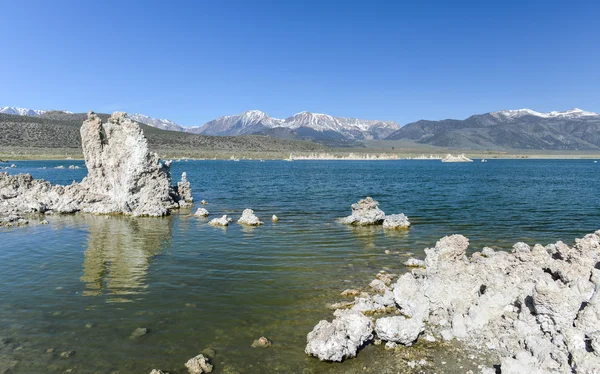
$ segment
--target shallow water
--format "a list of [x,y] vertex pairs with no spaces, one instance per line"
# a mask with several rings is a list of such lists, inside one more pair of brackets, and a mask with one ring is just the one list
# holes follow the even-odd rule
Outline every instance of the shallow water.
[[[211,217],[228,214],[237,219],[244,208],[251,207],[266,225],[250,229],[235,224],[223,229],[209,226],[206,219],[190,216],[191,210],[184,210],[169,217],[156,219],[81,215],[48,217],[50,224],[0,230],[0,356],[0,369],[9,368],[11,373],[61,373],[69,369],[79,373],[148,373],[153,367],[174,373],[185,373],[184,362],[208,347],[216,350],[215,373],[261,373],[398,372],[393,363],[403,358],[376,346],[367,347],[356,359],[339,364],[322,363],[303,352],[307,334],[320,319],[332,317],[327,303],[343,300],[338,293],[349,287],[365,287],[382,267],[396,273],[405,271],[402,262],[411,254],[423,258],[423,250],[445,235],[460,233],[470,238],[472,252],[486,246],[509,249],[516,241],[548,243],[562,240],[568,243],[600,227],[600,168],[588,160],[491,160],[487,163],[447,164],[436,161],[240,161],[194,161],[173,163],[172,172],[177,177],[186,170],[197,201],[207,200]],[[349,205],[365,196],[373,196],[386,213],[407,213],[413,225],[409,232],[384,232],[381,228],[359,229],[339,225],[335,219],[349,214]],[[84,165],[81,161],[23,161],[9,173],[27,172],[63,185],[86,175],[85,169],[53,169],[58,165]],[[263,334],[275,343],[268,349],[250,349],[251,342]],[[135,340],[129,337],[137,327],[147,327],[151,332]],[[61,351],[76,351],[70,358],[60,358]],[[271,214],[279,215],[279,223],[270,223]],[[439,361],[442,354],[438,351],[430,360]]]

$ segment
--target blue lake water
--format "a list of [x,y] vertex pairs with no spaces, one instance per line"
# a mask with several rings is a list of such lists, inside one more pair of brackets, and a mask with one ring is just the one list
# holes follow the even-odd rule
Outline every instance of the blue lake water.
[[[75,215],[47,217],[50,224],[0,229],[0,363],[15,373],[148,373],[153,367],[173,373],[185,373],[184,362],[208,347],[217,351],[213,361],[216,373],[300,373],[387,372],[390,353],[381,347],[370,347],[353,359],[340,364],[325,364],[303,354],[307,334],[320,319],[332,317],[327,303],[344,300],[338,294],[347,288],[366,286],[383,267],[398,274],[406,270],[402,264],[410,254],[422,258],[424,249],[446,235],[458,233],[470,238],[472,252],[486,246],[508,249],[517,241],[545,244],[562,240],[569,244],[575,239],[600,228],[600,166],[589,160],[491,160],[487,163],[442,163],[438,161],[202,161],[174,162],[171,168],[175,180],[186,171],[197,202],[205,198],[212,218],[226,213],[236,219],[249,207],[266,223],[263,227],[247,228],[234,224],[222,229],[209,226],[206,219],[193,217],[191,208],[161,219]],[[405,213],[413,224],[409,231],[388,232],[378,228],[350,228],[335,221],[350,213],[350,204],[371,195],[386,213]],[[58,166],[83,165],[83,161],[21,161],[9,173],[26,172],[54,183],[67,184],[85,177],[86,169],[54,169]],[[263,335],[274,341],[269,349],[250,349],[253,340]],[[150,332],[139,339],[129,339],[137,327],[147,327]],[[63,351],[76,351],[70,358],[60,358]],[[271,224],[273,213],[281,220]]]

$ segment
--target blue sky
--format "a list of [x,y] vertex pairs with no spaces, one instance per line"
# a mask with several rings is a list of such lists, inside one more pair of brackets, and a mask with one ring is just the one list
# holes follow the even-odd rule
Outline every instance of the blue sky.
[[304,110],[341,116],[398,121],[402,124],[421,119],[464,118],[475,113],[527,107],[540,111],[563,110],[576,107],[600,113],[600,2],[586,1],[309,1],[54,1],[0,0],[2,19],[0,23],[0,105],[105,112],[122,110],[171,119],[183,125],[200,125],[219,116],[238,113],[250,109],[261,109],[275,117],[285,117]]

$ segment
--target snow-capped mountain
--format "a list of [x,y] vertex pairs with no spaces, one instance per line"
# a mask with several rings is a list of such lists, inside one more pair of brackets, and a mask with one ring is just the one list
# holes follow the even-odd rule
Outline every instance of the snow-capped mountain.
[[573,119],[585,117],[590,117],[599,116],[599,114],[582,110],[583,109],[575,108],[564,111],[553,111],[545,113],[535,111],[530,109],[524,108],[525,109],[509,110],[500,111],[489,113],[493,116],[499,119],[514,119],[521,118],[524,116],[533,116],[543,118],[566,118]]
[[204,126],[188,128],[187,132],[198,133],[207,135],[228,136],[241,135],[257,133],[267,129],[282,126],[283,120],[273,118],[261,111],[255,110],[251,110],[237,115],[227,116],[220,117],[205,124]]
[[449,119],[437,121],[422,120],[408,124],[388,136],[386,140],[407,140],[419,143],[445,147],[481,149],[521,149],[556,150],[588,150],[600,148],[600,115],[595,113],[575,108],[567,111],[555,111],[544,113],[528,109],[509,110],[473,115],[463,120]]
[[[5,106],[0,108],[0,113],[7,114],[27,116],[39,116],[47,112],[52,111],[50,110],[38,110],[26,108],[14,107]],[[71,113],[73,112],[62,111],[67,113]]]
[[174,131],[186,131],[187,129],[172,121],[167,119],[163,119],[153,118],[142,114],[135,113],[131,114],[128,114],[129,118],[133,119],[135,121],[146,124],[150,126],[165,130]]
[[[315,140],[322,140],[321,138],[333,138],[353,140],[372,139],[382,139],[400,127],[397,123],[390,121],[363,120],[354,118],[334,117],[326,114],[314,113],[304,111],[293,115],[285,119],[274,118],[261,111],[252,110],[237,115],[221,117],[209,122],[204,126],[188,130],[192,132],[220,136],[265,133],[271,135],[278,133],[285,129],[294,130],[293,134],[289,131],[285,132],[288,136],[300,134]],[[271,129],[280,129],[273,131],[268,131]]]

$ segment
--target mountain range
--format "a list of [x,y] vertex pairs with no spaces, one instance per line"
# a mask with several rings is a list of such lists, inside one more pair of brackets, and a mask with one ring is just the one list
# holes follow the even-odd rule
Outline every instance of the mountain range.
[[570,110],[560,112],[556,111],[545,113],[537,112],[529,109],[509,110],[474,115],[462,120],[449,119],[437,121],[423,120],[407,124],[387,137],[386,140],[403,140],[436,146],[469,149],[516,149],[555,150],[591,150],[600,149],[600,115],[575,108]]
[[[137,121],[159,129],[215,136],[261,135],[288,140],[306,140],[333,146],[362,146],[364,140],[375,140],[402,141],[411,143],[461,149],[492,150],[528,149],[535,150],[600,150],[600,115],[595,113],[575,108],[567,111],[538,112],[530,109],[506,110],[474,115],[462,120],[453,119],[437,120],[422,120],[401,126],[395,122],[336,117],[325,114],[301,112],[284,119],[274,118],[259,110],[252,110],[236,115],[220,117],[207,123],[203,126],[189,127],[181,126],[171,120],[154,118],[141,114],[130,114],[131,118]],[[32,116],[59,116],[61,112],[10,107],[0,108],[0,113]]]

